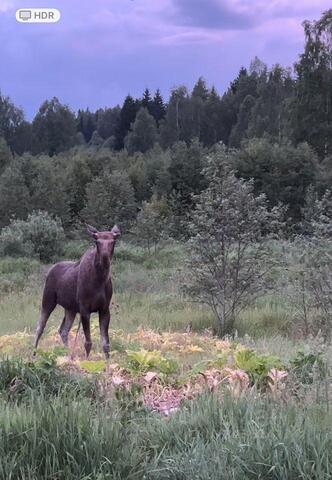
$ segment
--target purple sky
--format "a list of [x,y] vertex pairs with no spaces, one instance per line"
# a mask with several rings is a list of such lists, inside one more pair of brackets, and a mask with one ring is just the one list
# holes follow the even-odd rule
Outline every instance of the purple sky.
[[[219,91],[223,91],[237,74],[242,65],[248,66],[255,54],[270,66],[278,62],[286,66],[292,66],[303,47],[302,20],[318,18],[322,12],[331,6],[331,0],[100,0],[0,0],[0,90],[23,108],[28,118],[32,118],[43,101],[54,96],[75,109],[88,107],[92,109],[121,103],[128,92],[138,97],[147,86],[153,91],[159,87],[167,98],[171,88],[182,83],[191,88],[199,76],[203,76],[210,85],[214,84]],[[58,24],[26,24],[15,22],[15,9],[30,7],[43,7],[58,8],[62,16]]]

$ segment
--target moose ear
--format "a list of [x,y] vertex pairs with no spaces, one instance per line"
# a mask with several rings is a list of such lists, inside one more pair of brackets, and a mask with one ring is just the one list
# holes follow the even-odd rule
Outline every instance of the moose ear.
[[86,227],[89,234],[95,239],[99,238],[98,237],[98,230],[95,228],[87,224],[86,223]]
[[121,236],[121,232],[118,226],[116,225],[115,224],[111,231],[111,234],[112,232],[114,238],[116,239]]

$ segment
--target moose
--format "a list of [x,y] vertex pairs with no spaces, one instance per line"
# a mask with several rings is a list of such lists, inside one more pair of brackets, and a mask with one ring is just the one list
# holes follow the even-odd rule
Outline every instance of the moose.
[[84,333],[86,357],[90,355],[92,345],[90,331],[90,314],[98,311],[102,346],[105,357],[109,358],[110,345],[108,332],[110,320],[110,304],[113,292],[111,274],[111,263],[116,241],[121,235],[120,230],[116,224],[111,231],[99,231],[90,225],[86,225],[88,233],[92,236],[96,247],[87,250],[80,260],[76,262],[70,261],[63,261],[54,265],[47,274],[43,293],[40,319],[37,327],[34,347],[36,352],[39,341],[51,314],[57,305],[63,306],[65,314],[59,330],[64,345],[68,346],[68,337],[77,314],[79,313]]

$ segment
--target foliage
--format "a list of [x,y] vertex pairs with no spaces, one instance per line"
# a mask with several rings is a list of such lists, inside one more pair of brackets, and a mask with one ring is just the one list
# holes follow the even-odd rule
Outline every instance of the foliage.
[[89,373],[94,373],[96,374],[101,373],[105,370],[106,366],[106,361],[102,360],[94,360],[96,361],[90,360],[80,361],[80,366],[86,371]]
[[159,198],[155,195],[153,195],[150,201],[143,202],[140,212],[138,213],[134,229],[135,239],[137,243],[147,248],[150,253],[151,245],[157,250],[157,245],[161,246],[161,241],[167,236],[168,222],[171,213],[166,197]]
[[24,175],[23,175],[18,162],[13,162],[6,168],[0,177],[0,227],[5,227],[14,217],[25,219],[29,210],[30,194],[25,182]]
[[38,211],[29,215],[26,221],[22,220],[13,220],[8,227],[4,228],[1,233],[0,240],[1,251],[3,255],[9,255],[16,256],[25,255],[27,256],[31,254],[35,255],[43,262],[48,262],[61,252],[62,244],[64,237],[63,229],[59,220],[53,218],[46,212]]
[[254,196],[252,183],[237,179],[229,164],[231,155],[224,147],[220,147],[209,157],[205,174],[209,184],[208,188],[195,198],[196,204],[189,226],[191,236],[188,246],[189,259],[185,262],[187,270],[184,274],[185,291],[190,294],[194,301],[209,305],[218,320],[218,333],[222,335],[232,332],[236,316],[244,308],[251,304],[266,288],[266,280],[274,264],[273,253],[269,239],[271,234],[278,234],[281,226],[281,210],[276,207],[269,212],[265,196]]
[[0,396],[16,401],[26,399],[34,395],[51,396],[55,396],[65,392],[67,396],[73,398],[80,395],[88,397],[92,399],[97,393],[96,386],[94,381],[78,377],[73,374],[67,373],[56,365],[57,352],[43,352],[39,351],[37,361],[24,361],[18,358],[4,359],[0,360]]
[[127,355],[129,362],[129,368],[137,372],[146,372],[150,370],[156,370],[162,373],[166,374],[170,374],[174,373],[178,370],[178,366],[176,360],[168,359],[162,356],[160,351],[149,351],[142,349],[139,351],[133,351],[127,350]]
[[66,106],[62,105],[55,96],[52,100],[44,102],[41,106],[32,123],[33,149],[33,153],[46,153],[52,156],[57,153],[67,149],[74,145],[74,140],[76,131],[75,118],[74,113]]
[[241,369],[250,374],[254,382],[263,382],[267,380],[268,374],[272,368],[279,369],[283,369],[284,367],[281,361],[277,356],[273,355],[267,355],[259,354],[255,351],[251,349],[247,348],[240,348],[235,354],[235,358],[236,366]]
[[315,374],[322,379],[326,373],[326,363],[323,356],[322,352],[314,353],[310,352],[306,352],[302,350],[298,350],[295,356],[291,359],[290,364],[296,377],[297,377],[302,384],[312,384],[315,379]]
[[116,223],[122,226],[121,228],[128,226],[135,217],[136,209],[134,194],[133,189],[127,174],[121,172],[107,173],[103,175],[95,178],[91,183],[87,185],[87,201],[86,206],[81,214],[87,222],[96,226],[96,228],[108,230]]
[[157,128],[156,123],[153,117],[149,113],[146,108],[141,108],[137,113],[135,121],[132,125],[130,130],[125,140],[125,144],[129,152],[129,153],[140,152],[144,153],[153,147],[155,142],[157,141]]
[[319,172],[319,166],[317,158],[314,151],[305,143],[299,145],[295,147],[287,143],[281,144],[273,143],[265,138],[253,138],[246,143],[240,151],[235,153],[233,157],[234,166],[238,176],[247,180],[254,179],[254,192],[259,195],[264,193],[271,206],[276,206],[281,203],[288,206],[288,210],[287,215],[291,218],[292,222],[298,222],[301,218],[301,210],[304,206],[306,193],[309,186],[315,183],[315,178]]

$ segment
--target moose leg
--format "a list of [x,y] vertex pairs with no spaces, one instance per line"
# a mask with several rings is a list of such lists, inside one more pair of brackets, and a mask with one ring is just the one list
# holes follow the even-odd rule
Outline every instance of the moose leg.
[[105,357],[107,360],[109,357],[110,346],[109,341],[109,336],[108,332],[110,320],[110,312],[108,308],[106,311],[99,311],[99,319],[100,331],[102,339],[102,346]]
[[71,329],[74,321],[75,319],[76,313],[68,310],[65,310],[65,315],[61,325],[59,329],[59,333],[65,346],[68,346],[68,336]]
[[85,345],[86,355],[88,359],[91,350],[92,344],[90,330],[90,313],[81,313],[81,320],[84,333],[85,337]]
[[48,305],[43,305],[42,308],[41,312],[40,319],[37,326],[35,338],[34,349],[35,350],[37,349],[39,341],[42,335],[49,317],[55,308],[56,304],[56,302],[55,302]]

